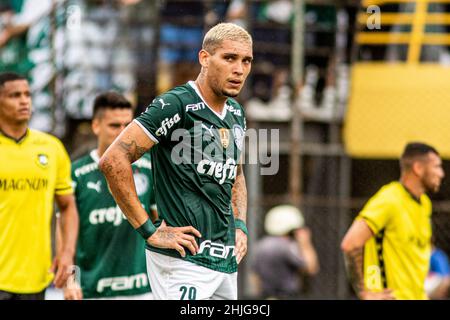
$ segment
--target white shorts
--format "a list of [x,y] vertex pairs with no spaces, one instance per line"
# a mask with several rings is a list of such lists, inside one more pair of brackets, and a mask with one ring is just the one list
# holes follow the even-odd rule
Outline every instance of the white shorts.
[[87,300],[154,300],[154,298],[153,293],[146,293],[144,294],[136,295],[124,296],[106,297],[102,298],[98,298],[86,299]]
[[199,265],[177,258],[175,258],[148,250],[146,250],[147,268],[148,275],[155,301],[156,300],[237,300],[237,272],[231,274],[215,271]]

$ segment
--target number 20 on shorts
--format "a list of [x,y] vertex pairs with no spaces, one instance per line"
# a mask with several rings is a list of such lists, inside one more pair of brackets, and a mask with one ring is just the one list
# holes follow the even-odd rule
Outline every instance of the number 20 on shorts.
[[[181,291],[181,296],[180,300],[196,300],[197,289],[195,287],[191,287],[181,286],[179,291]],[[184,299],[186,298],[186,295],[188,299]]]

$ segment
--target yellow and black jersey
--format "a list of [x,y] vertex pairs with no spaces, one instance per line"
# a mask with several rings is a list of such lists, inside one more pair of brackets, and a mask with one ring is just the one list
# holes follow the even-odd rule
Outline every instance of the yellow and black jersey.
[[57,138],[41,132],[29,129],[26,134],[21,140],[16,141],[0,132],[0,290],[17,293],[31,293],[40,292],[49,285],[53,277],[49,270],[51,266],[51,220],[53,211],[54,195],[64,195],[74,193],[71,186],[70,165],[70,159],[63,145]]
[[426,195],[422,195],[417,201],[399,182],[393,182],[382,188],[370,199],[357,218],[365,221],[375,235],[366,244],[364,250],[364,280],[366,288],[373,291],[377,291],[386,288],[392,289],[396,298],[412,300],[427,299],[423,284],[428,273],[431,250],[431,201]]

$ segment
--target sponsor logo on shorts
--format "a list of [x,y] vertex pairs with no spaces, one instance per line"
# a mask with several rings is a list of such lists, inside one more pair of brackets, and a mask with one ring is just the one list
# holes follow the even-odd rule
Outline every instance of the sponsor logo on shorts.
[[223,244],[219,243],[214,243],[210,240],[204,240],[200,245],[199,249],[198,254],[202,254],[204,252],[208,252],[210,256],[225,259],[227,259],[230,255],[233,256],[235,255],[234,250],[235,246],[227,246]]
[[141,273],[142,274],[133,275],[128,277],[126,276],[120,277],[104,278],[100,279],[97,283],[97,292],[102,293],[105,289],[109,288],[113,291],[120,291],[136,289],[148,286],[148,281],[147,274]]

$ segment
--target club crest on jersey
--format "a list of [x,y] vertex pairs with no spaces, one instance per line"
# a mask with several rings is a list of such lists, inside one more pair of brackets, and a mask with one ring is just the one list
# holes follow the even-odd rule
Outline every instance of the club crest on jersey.
[[233,128],[233,132],[236,145],[239,150],[242,150],[243,145],[244,141],[245,135],[244,129],[242,127],[238,125],[234,125]]
[[41,167],[46,168],[48,165],[49,159],[48,161],[48,156],[45,154],[38,154],[37,157],[37,162]]
[[222,145],[225,149],[228,148],[229,144],[230,136],[229,130],[224,128],[220,128],[219,131],[220,136],[220,140]]

